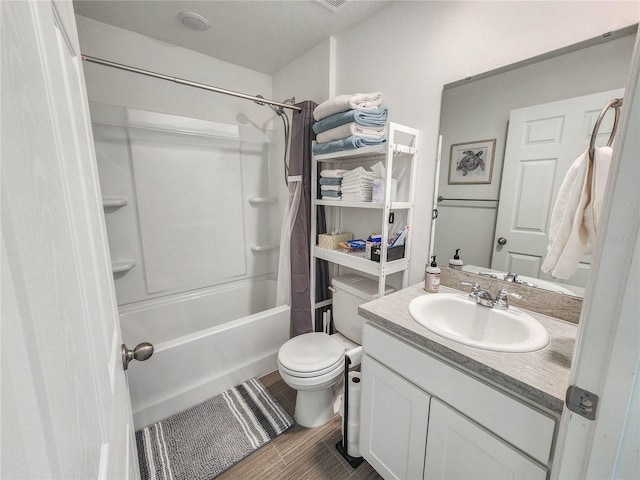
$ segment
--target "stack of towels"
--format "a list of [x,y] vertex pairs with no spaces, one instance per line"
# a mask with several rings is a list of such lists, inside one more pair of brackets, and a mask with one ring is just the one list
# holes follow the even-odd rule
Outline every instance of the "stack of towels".
[[365,170],[363,167],[358,167],[343,174],[341,188],[342,200],[346,201],[367,202],[371,202],[372,200],[373,181],[378,177],[374,172]]
[[321,177],[319,181],[322,200],[330,200],[337,201],[341,200],[341,185],[343,176],[348,170],[337,169],[333,170],[322,170],[320,175]]
[[380,144],[386,142],[387,108],[380,108],[383,95],[379,92],[365,94],[361,93],[337,96],[322,103],[316,107],[313,113],[316,122],[312,127],[316,135],[316,143],[313,147],[313,153],[318,155]]

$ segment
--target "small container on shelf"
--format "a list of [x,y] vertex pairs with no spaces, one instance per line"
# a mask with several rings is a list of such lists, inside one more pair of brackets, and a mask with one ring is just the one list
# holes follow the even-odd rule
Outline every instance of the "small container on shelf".
[[[402,245],[394,247],[387,247],[387,261],[391,261],[400,259],[404,258],[405,250],[405,245]],[[382,248],[379,245],[371,249],[371,260],[376,262],[380,262]]]
[[341,244],[349,240],[353,240],[353,233],[347,233],[323,234],[318,234],[318,247],[330,250],[335,250],[341,248]]

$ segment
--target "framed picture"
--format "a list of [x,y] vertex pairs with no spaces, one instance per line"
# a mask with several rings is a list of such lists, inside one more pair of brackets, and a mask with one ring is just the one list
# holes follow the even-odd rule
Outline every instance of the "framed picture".
[[463,184],[491,184],[492,178],[496,139],[471,142],[452,144],[451,147],[448,184],[452,185]]

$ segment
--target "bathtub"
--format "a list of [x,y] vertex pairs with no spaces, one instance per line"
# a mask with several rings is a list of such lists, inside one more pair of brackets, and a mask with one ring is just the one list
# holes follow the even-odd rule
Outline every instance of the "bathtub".
[[277,351],[289,337],[289,306],[275,306],[276,279],[267,277],[240,281],[199,291],[165,297],[120,307],[120,319],[124,342],[131,348],[146,340],[154,345],[154,354],[148,361],[130,363],[127,373],[136,430],[192,406],[247,380],[277,370]]

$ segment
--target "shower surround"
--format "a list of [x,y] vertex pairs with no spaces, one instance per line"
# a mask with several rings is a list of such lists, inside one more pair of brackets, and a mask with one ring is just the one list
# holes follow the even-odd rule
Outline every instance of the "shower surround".
[[249,378],[275,370],[277,349],[289,336],[289,307],[275,305],[279,237],[282,209],[280,200],[282,148],[280,137],[271,145],[271,133],[252,124],[229,124],[91,102],[92,123],[124,342],[131,347],[142,341],[154,343],[157,350],[148,362],[132,364],[128,372],[136,428],[141,427],[184,409]]

